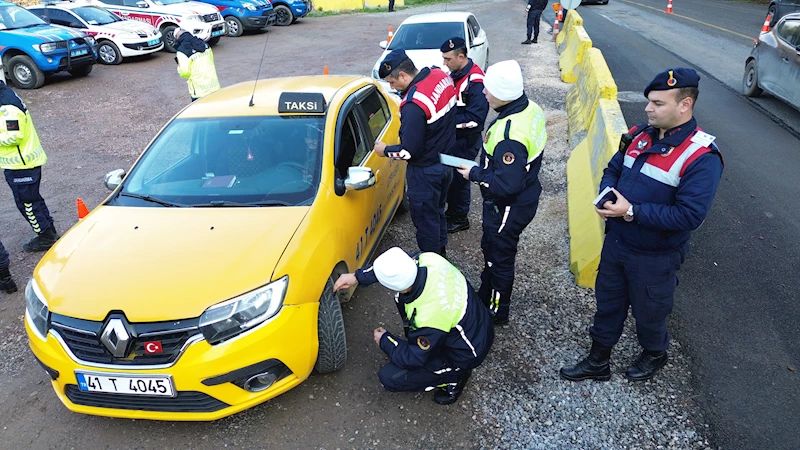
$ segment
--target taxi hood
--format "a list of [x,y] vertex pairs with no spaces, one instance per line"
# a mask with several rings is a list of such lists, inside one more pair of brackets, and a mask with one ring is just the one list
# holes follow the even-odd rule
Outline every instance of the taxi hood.
[[[131,322],[150,322],[198,317],[210,306],[272,282],[274,269],[289,242],[308,211],[310,207],[182,208],[100,206],[70,229],[45,256],[34,271],[34,277],[52,312],[81,319],[103,321],[110,311],[122,311]],[[274,274],[278,278],[286,274]]]

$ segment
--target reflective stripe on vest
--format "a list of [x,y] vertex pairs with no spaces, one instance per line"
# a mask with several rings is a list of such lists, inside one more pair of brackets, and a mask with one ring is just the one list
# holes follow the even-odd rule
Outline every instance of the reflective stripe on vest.
[[[24,134],[20,143],[11,145],[0,144],[0,168],[13,170],[17,170],[38,167],[44,165],[47,161],[47,157],[41,144],[31,118],[29,111],[25,111],[24,118],[25,124],[20,124],[20,129],[24,130]],[[3,113],[2,108],[11,107],[5,105],[0,109]]]
[[457,92],[457,106],[466,106],[466,104],[463,100],[463,94],[471,83],[483,83],[484,77],[484,73],[478,65],[473,63],[472,67],[467,74],[455,83],[455,87]]
[[435,122],[442,117],[456,105],[456,94],[455,87],[451,78],[440,69],[431,68],[428,76],[414,85],[401,103],[400,108],[407,102],[410,101],[416,104],[425,112],[427,123],[430,124]]
[[[668,186],[678,187],[682,177],[689,165],[702,155],[711,152],[710,148],[687,139],[668,153],[664,154],[653,153],[648,155],[645,162],[640,169],[640,173],[659,182]],[[646,133],[642,133],[629,145],[624,158],[624,166],[632,169],[637,157],[652,147],[652,138]],[[698,127],[695,131],[703,131]]]
[[202,52],[195,53],[190,56],[191,74],[188,83],[191,96],[195,98],[200,98],[220,89],[220,86],[216,72],[213,53],[210,48]]
[[547,141],[546,122],[543,110],[535,103],[529,100],[527,107],[522,111],[497,120],[490,128],[487,133],[487,138],[484,148],[487,154],[492,156],[496,145],[505,138],[521,142],[527,149],[529,163],[538,157],[542,152]]
[[419,267],[427,267],[427,276],[426,283],[420,296],[412,302],[405,305],[406,317],[414,317],[414,325],[417,329],[427,327],[449,332],[456,326],[466,313],[467,307],[468,293],[466,280],[459,270],[446,260],[436,253],[421,253],[418,258]]

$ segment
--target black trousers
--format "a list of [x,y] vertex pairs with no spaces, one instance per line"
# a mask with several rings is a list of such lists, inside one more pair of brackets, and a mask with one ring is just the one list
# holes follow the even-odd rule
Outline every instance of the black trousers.
[[[468,214],[471,201],[471,183],[463,178],[460,174],[455,173],[447,194],[447,216],[464,216]],[[474,161],[480,151],[482,143],[479,132],[471,137],[467,137],[456,140],[456,145],[453,150],[452,155]]]
[[409,210],[412,221],[416,229],[416,238],[419,249],[423,252],[432,252],[439,253],[447,244],[447,223],[445,215],[445,206],[449,185],[453,178],[453,170],[437,162],[430,166],[424,167],[408,165],[406,173],[407,189],[407,195],[409,202]]
[[395,0],[389,0],[388,6],[388,10],[391,11],[395,8],[394,7]]
[[532,10],[528,12],[527,21],[527,40],[531,40],[532,33],[533,31],[533,38],[534,40],[538,39],[539,32],[540,26],[540,21],[543,11],[541,10]]
[[41,178],[41,166],[30,169],[13,170],[5,169],[4,174],[7,182],[12,192],[17,208],[26,220],[27,220],[35,233],[39,234],[54,226],[54,222],[51,216],[46,204],[39,191]]
[[443,387],[449,384],[456,384],[463,371],[448,367],[443,363],[438,365],[439,369],[425,367],[410,369],[404,369],[392,363],[388,363],[379,370],[378,375],[380,381],[386,390],[394,392],[415,392],[430,391],[438,387]]

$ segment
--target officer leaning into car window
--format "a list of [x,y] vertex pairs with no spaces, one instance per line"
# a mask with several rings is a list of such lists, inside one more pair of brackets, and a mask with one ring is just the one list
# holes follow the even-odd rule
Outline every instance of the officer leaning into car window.
[[489,67],[484,78],[484,92],[489,104],[499,114],[486,133],[480,166],[469,168],[463,165],[457,171],[466,179],[479,183],[483,197],[483,234],[481,242],[485,263],[481,278],[479,295],[494,315],[495,325],[508,324],[514,276],[515,259],[520,235],[535,216],[542,188],[538,176],[541,167],[543,151],[547,140],[546,121],[543,110],[524,94],[522,71],[517,61],[510,60],[497,63]]
[[[444,64],[450,71],[457,93],[456,124],[456,143],[451,155],[471,160],[475,160],[481,149],[481,135],[489,109],[489,105],[483,93],[483,71],[467,54],[466,41],[459,37],[454,37],[442,43],[441,50]],[[471,199],[470,183],[457,175],[450,185],[447,196],[447,207],[446,214],[449,234],[469,229],[468,215]]]
[[175,59],[178,65],[178,73],[182,78],[186,78],[191,99],[194,101],[220,89],[220,86],[216,72],[213,53],[209,45],[201,39],[194,36],[186,30],[179,28],[172,33],[177,45],[177,51]]
[[643,92],[649,101],[645,110],[650,126],[635,126],[625,136],[619,152],[614,155],[605,170],[600,185],[601,191],[608,187],[614,188],[617,201],[606,201],[597,212],[606,222],[607,233],[603,245],[595,287],[597,309],[590,332],[592,343],[589,355],[574,366],[563,367],[560,372],[562,378],[573,381],[592,379],[605,381],[610,379],[609,362],[612,348],[620,338],[630,306],[634,316],[638,341],[644,350],[627,370],[626,377],[633,382],[650,379],[666,363],[669,341],[667,318],[673,307],[673,294],[678,283],[676,273],[682,264],[692,231],[703,223],[711,206],[723,169],[722,157],[713,142],[715,138],[699,129],[692,112],[698,95],[699,76],[693,69],[675,68],[657,75]]
[[422,253],[413,258],[400,248],[393,247],[376,258],[372,266],[339,277],[334,286],[335,291],[349,288],[357,284],[368,285],[378,282],[387,288],[397,292],[395,301],[405,329],[406,341],[380,327],[373,331],[374,340],[391,360],[377,373],[382,384],[388,391],[430,391],[436,389],[434,401],[439,404],[452,404],[458,399],[473,369],[480,365],[489,351],[494,339],[494,328],[488,311],[480,301],[469,283],[457,268],[436,253]]
[[389,146],[379,141],[375,143],[373,150],[379,155],[407,161],[406,182],[410,214],[416,229],[416,238],[419,249],[424,252],[435,252],[445,256],[447,241],[447,223],[444,210],[449,186],[454,172],[440,163],[440,153],[449,153],[455,144],[456,130],[456,92],[451,78],[438,68],[424,68],[418,71],[403,49],[395,49],[380,63],[379,76],[387,81],[391,88],[399,91],[402,98],[400,109],[401,117],[400,144]]
[[[57,241],[58,237],[54,222],[46,204],[40,193],[42,166],[47,162],[47,157],[36,132],[30,113],[22,100],[4,82],[0,81],[0,112],[3,116],[0,120],[0,167],[4,169],[5,178],[12,191],[16,206],[37,235],[22,247],[27,252],[37,252],[46,251]],[[4,274],[0,271],[0,277]]]

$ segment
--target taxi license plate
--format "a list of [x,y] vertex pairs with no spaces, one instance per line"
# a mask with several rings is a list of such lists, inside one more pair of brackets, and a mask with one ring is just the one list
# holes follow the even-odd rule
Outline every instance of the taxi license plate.
[[152,396],[175,397],[175,391],[171,377],[158,375],[148,376],[132,376],[124,374],[96,373],[92,373],[76,372],[76,377],[81,391],[92,392],[100,392],[118,394]]
[[80,50],[75,50],[71,51],[70,55],[73,57],[75,57],[85,55],[89,52],[88,51],[87,49],[78,49]]
[[159,39],[156,39],[148,41],[148,46],[152,46],[158,44],[160,40]]
[[219,31],[214,31],[211,36],[213,37],[222,36],[224,34],[224,30],[217,30]]

